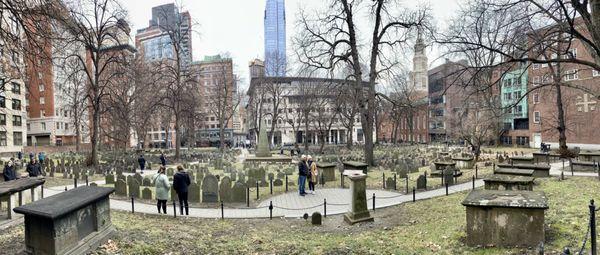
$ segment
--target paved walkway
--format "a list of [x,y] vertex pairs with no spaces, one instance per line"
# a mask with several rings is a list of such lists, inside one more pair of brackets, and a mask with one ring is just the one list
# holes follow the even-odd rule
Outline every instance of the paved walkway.
[[[290,192],[276,196],[262,202],[255,208],[224,209],[224,218],[269,218],[269,203],[273,202],[273,217],[302,217],[304,213],[312,214],[314,212],[326,213],[328,215],[342,214],[346,212],[350,209],[350,199],[351,195],[349,189],[333,188],[335,189],[317,189],[316,194],[309,194],[303,197],[299,196],[296,192]],[[375,194],[375,208],[382,208],[401,204],[413,200],[412,193],[406,194],[384,190],[367,190],[368,204],[368,208],[372,209],[373,204],[372,195]],[[190,208],[190,213],[189,217],[206,218],[221,218],[221,210],[214,208]],[[445,188],[419,192],[415,193],[415,199],[420,200],[443,196],[446,194]],[[135,203],[135,211],[151,214],[158,214],[155,204]],[[118,210],[131,211],[131,205],[130,201],[119,200],[111,199],[111,208]],[[465,191],[473,188],[472,182],[449,186],[449,194]],[[52,187],[44,190],[46,197],[63,192],[65,188],[57,187]],[[561,172],[562,163],[552,163],[551,175],[556,176],[560,176]],[[583,176],[596,177],[597,173],[574,172],[574,176]],[[475,186],[480,187],[484,185],[483,180],[476,180]],[[173,212],[173,208],[170,204],[167,209],[170,216]],[[570,172],[565,172],[566,177],[570,175]],[[104,180],[96,183],[100,184],[104,184]],[[326,209],[324,205],[325,199],[327,202]],[[74,186],[68,186],[69,190]]]

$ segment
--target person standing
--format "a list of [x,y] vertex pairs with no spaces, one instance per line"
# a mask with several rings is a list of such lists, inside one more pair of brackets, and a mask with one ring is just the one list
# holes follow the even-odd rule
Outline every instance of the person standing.
[[298,164],[298,171],[299,176],[298,180],[299,192],[300,196],[305,196],[306,192],[305,191],[305,185],[307,177],[308,171],[306,161],[307,158],[306,155],[302,155],[300,160]]
[[39,152],[38,155],[38,160],[40,165],[43,165],[44,164],[45,156],[43,152]]
[[20,150],[17,154],[17,157],[19,161],[21,161],[23,156],[23,154]]
[[41,175],[42,175],[40,166],[36,160],[34,158],[33,161],[28,163],[26,169],[27,173],[28,171],[29,177],[37,177]]
[[161,154],[159,158],[161,162],[162,167],[163,166],[166,166],[166,159],[164,155],[165,154],[161,152]]
[[17,179],[16,171],[14,167],[13,160],[15,159],[11,158],[5,165],[3,173],[4,181],[9,181]]
[[145,168],[145,165],[146,161],[144,157],[142,156],[144,155],[140,155],[138,159],[138,161],[141,171],[141,173],[142,175]]
[[311,194],[315,194],[315,186],[318,181],[318,172],[316,164],[317,163],[313,161],[312,156],[308,155],[307,158],[308,162],[307,164],[309,171],[310,175],[309,173],[310,178],[309,179],[309,189]]
[[183,210],[185,206],[185,214],[189,216],[188,195],[188,187],[191,183],[189,175],[184,170],[180,164],[177,168],[178,172],[174,175],[173,180],[173,187],[177,194],[179,199],[180,207],[180,214],[183,215]]
[[154,182],[156,191],[157,206],[159,215],[161,212],[161,207],[165,215],[166,214],[167,214],[166,208],[166,204],[168,199],[170,188],[170,186],[168,178],[165,174],[165,168],[164,166],[160,166],[158,172],[154,178]]

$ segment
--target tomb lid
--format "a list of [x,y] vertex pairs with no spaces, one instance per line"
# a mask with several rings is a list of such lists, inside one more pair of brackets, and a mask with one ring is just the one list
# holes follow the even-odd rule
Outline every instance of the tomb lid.
[[572,161],[571,164],[574,165],[579,165],[594,166],[595,164],[599,164],[597,162],[589,161]]
[[500,174],[494,174],[484,179],[485,182],[493,182],[514,183],[520,183],[527,184],[533,182],[535,178],[531,177],[523,176],[508,175]]
[[14,193],[32,188],[41,185],[45,183],[45,179],[41,177],[30,177],[26,178],[23,178],[5,182],[0,182],[0,196],[1,196]]
[[12,209],[17,213],[45,218],[54,219],[58,218],[71,212],[95,202],[98,200],[105,198],[113,192],[115,188],[86,186],[76,188],[37,201]]
[[456,162],[449,162],[442,161],[438,162],[434,162],[435,165],[456,165]]
[[523,160],[533,160],[533,157],[525,156],[511,156],[508,158],[512,159]]
[[364,162],[352,161],[344,161],[343,164],[346,165],[356,167],[366,167],[369,165],[365,163]]
[[550,165],[545,165],[527,164],[498,164],[497,167],[502,168],[511,168],[526,169],[545,170],[550,170]]
[[534,175],[532,174],[536,171],[530,169],[526,169],[510,168],[499,168],[495,170],[495,173],[508,174],[527,175]]
[[324,162],[326,163],[320,162],[316,163],[317,167],[322,168],[326,168],[335,167],[338,166],[334,163],[330,163]]
[[543,191],[510,190],[501,191],[497,190],[474,190],[469,193],[469,195],[463,200],[462,205],[466,206],[483,207],[494,207],[517,208],[540,209],[548,209],[547,199]]
[[579,155],[594,156],[600,156],[600,151],[581,151],[579,154]]
[[475,160],[471,157],[452,157],[452,160],[461,161],[470,161]]

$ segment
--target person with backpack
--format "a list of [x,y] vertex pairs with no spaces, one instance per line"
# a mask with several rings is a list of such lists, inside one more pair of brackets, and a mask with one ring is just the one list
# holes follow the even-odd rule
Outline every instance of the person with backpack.
[[187,172],[185,172],[183,167],[180,164],[177,168],[178,172],[174,175],[173,180],[173,187],[176,192],[179,199],[180,207],[180,214],[183,215],[183,211],[185,207],[185,215],[189,215],[188,194],[188,188],[191,183],[190,177]]

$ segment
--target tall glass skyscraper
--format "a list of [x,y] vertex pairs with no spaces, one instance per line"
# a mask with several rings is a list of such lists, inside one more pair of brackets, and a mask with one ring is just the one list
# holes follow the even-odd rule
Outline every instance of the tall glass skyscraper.
[[285,0],[267,0],[266,4],[264,20],[265,60],[266,76],[285,76],[286,70],[286,32],[285,9]]

